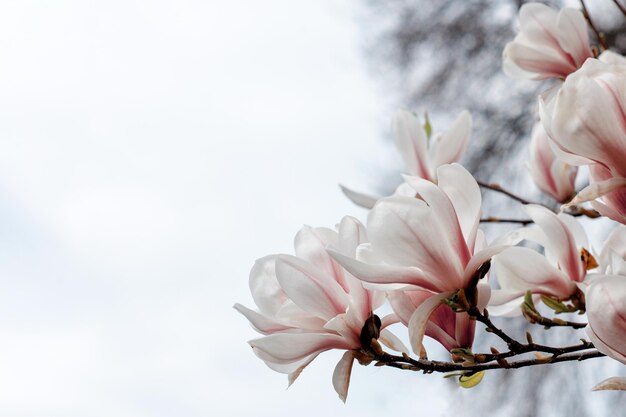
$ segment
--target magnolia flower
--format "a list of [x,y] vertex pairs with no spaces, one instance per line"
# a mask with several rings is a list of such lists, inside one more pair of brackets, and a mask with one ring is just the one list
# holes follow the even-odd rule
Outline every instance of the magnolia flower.
[[569,204],[578,204],[591,200],[595,208],[603,214],[619,222],[626,223],[626,152],[626,132],[623,128],[626,124],[626,66],[623,59],[606,58],[612,55],[603,55],[603,60],[589,59],[581,69],[567,78],[558,92],[552,99],[540,100],[542,122],[553,141],[563,153],[563,157],[570,163],[576,165],[590,165],[591,177],[591,184],[581,191]]
[[586,59],[593,56],[589,43],[587,23],[579,10],[572,8],[565,8],[557,11],[541,3],[526,3],[521,8],[519,14],[520,31],[513,41],[507,44],[503,53],[503,71],[512,78],[533,79],[537,80],[551,78],[565,78],[582,66]]
[[437,183],[436,171],[439,166],[456,162],[461,158],[467,146],[471,133],[472,123],[471,116],[468,111],[463,111],[457,118],[448,131],[442,134],[431,135],[429,124],[423,124],[415,113],[399,110],[394,117],[393,130],[396,146],[404,161],[407,170],[409,174]]
[[591,282],[586,293],[588,324],[586,330],[589,337],[599,351],[614,359],[626,364],[626,276],[620,275],[604,275],[595,277]]
[[[392,125],[393,134],[396,146],[405,164],[406,170],[409,174],[437,183],[436,171],[439,166],[459,161],[465,151],[471,134],[472,124],[471,114],[467,111],[463,111],[457,118],[449,129],[443,133],[432,134],[430,124],[427,119],[423,123],[416,114],[408,111],[398,110],[395,115]],[[357,205],[371,209],[379,198],[366,195],[341,186],[342,190],[347,197]],[[394,195],[406,195],[406,187],[401,185]]]
[[578,169],[566,163],[557,157],[551,147],[549,142],[549,138],[541,123],[538,123],[534,126],[531,137],[530,158],[529,164],[531,176],[536,185],[545,193],[550,195],[558,201],[563,203],[571,199],[575,192],[575,180]]
[[[413,188],[418,198],[395,196],[380,199],[369,214],[367,224],[370,242],[359,246],[356,259],[336,251],[330,251],[332,256],[357,278],[367,282],[379,284],[401,284],[400,289],[409,291],[420,290],[420,295],[405,294],[407,298],[402,303],[402,312],[398,307],[400,303],[392,303],[401,319],[408,325],[410,341],[415,352],[420,354],[423,336],[429,326],[429,318],[442,302],[457,290],[467,288],[481,266],[504,247],[489,247],[484,249],[484,236],[478,229],[480,217],[481,195],[477,184],[471,174],[458,164],[440,166],[437,171],[438,184],[416,177],[405,177],[405,181]],[[445,323],[430,322],[443,329],[454,329],[445,331],[456,340],[452,341],[445,337],[436,339],[446,346],[457,344],[470,347],[475,323],[462,315],[439,316]],[[479,303],[489,297],[479,291]]]
[[518,312],[520,298],[528,291],[553,297],[561,301],[568,300],[578,292],[578,283],[582,283],[586,278],[587,270],[597,266],[595,260],[588,251],[588,241],[583,228],[572,216],[562,213],[557,215],[544,207],[536,205],[528,205],[524,207],[536,226],[514,232],[518,242],[524,239],[540,244],[545,250],[545,256],[532,249],[524,247],[510,247],[493,258],[493,265],[501,290],[494,290],[489,304],[491,314],[502,315]]
[[[289,384],[293,383],[304,368],[321,352],[332,349],[347,350],[333,373],[333,384],[342,401],[346,400],[352,365],[356,352],[363,348],[368,348],[372,337],[380,336],[381,341],[396,350],[406,350],[395,336],[383,328],[396,321],[395,316],[386,316],[381,322],[371,313],[384,302],[384,293],[363,288],[363,284],[341,268],[325,251],[326,245],[332,245],[347,256],[354,256],[356,247],[366,241],[366,234],[363,226],[355,218],[345,217],[338,226],[338,233],[330,229],[304,227],[295,238],[295,255],[271,255],[257,261],[250,274],[250,287],[258,312],[236,303],[235,308],[248,319],[256,330],[266,336],[249,342],[257,356],[263,360],[273,370],[289,374]],[[373,326],[370,333],[362,332],[366,324]],[[362,333],[366,335],[365,340],[361,340]]]

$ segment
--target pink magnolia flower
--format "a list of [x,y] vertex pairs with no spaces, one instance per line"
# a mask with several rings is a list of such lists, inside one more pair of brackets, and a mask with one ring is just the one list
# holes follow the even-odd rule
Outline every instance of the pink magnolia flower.
[[448,131],[442,134],[431,134],[416,114],[408,111],[399,110],[394,117],[393,130],[396,146],[404,161],[408,174],[429,180],[437,183],[436,171],[439,166],[456,162],[461,158],[467,146],[471,134],[472,122],[471,116],[468,111],[463,111],[457,118]]
[[586,331],[591,340],[599,351],[614,359],[626,364],[626,276],[616,275],[595,276],[589,286],[586,293],[588,324]]
[[570,165],[557,157],[550,145],[550,140],[541,123],[537,123],[534,127],[531,135],[530,158],[529,165],[532,178],[535,183],[544,193],[548,194],[558,201],[563,203],[570,200],[575,193],[575,181],[577,172],[577,168]]
[[587,23],[579,10],[572,8],[565,8],[557,11],[541,3],[526,3],[521,8],[519,14],[520,31],[513,41],[507,44],[503,53],[503,69],[506,74],[513,78],[533,79],[537,80],[551,78],[565,78],[582,66],[586,59],[593,56],[589,43]]
[[[393,134],[396,146],[405,164],[406,169],[409,174],[437,182],[436,170],[439,166],[459,161],[465,151],[471,135],[472,123],[471,114],[467,111],[463,111],[446,132],[433,134],[430,131],[430,125],[422,122],[416,114],[405,110],[398,110],[395,115],[392,125]],[[354,191],[341,185],[342,190],[347,197],[357,205],[372,209],[378,198]],[[407,186],[401,185],[394,195],[406,195]]]
[[589,59],[582,68],[567,78],[557,94],[551,99],[540,101],[542,122],[554,143],[560,148],[568,162],[577,165],[590,165],[591,177],[591,184],[579,193],[570,204],[579,204],[589,200],[603,214],[619,222],[626,223],[626,152],[626,131],[623,127],[626,123],[626,65],[623,59],[612,58],[613,54],[602,54],[602,60]]
[[[332,250],[331,255],[356,277],[367,282],[379,284],[399,284],[404,294],[391,294],[392,306],[400,318],[408,327],[411,344],[414,351],[420,354],[423,336],[426,332],[447,347],[456,346],[470,347],[472,341],[475,323],[467,319],[466,314],[441,314],[429,320],[442,301],[450,296],[457,290],[466,288],[481,266],[505,247],[484,247],[484,237],[479,228],[481,197],[479,188],[471,174],[458,164],[440,166],[437,171],[438,184],[416,177],[405,177],[405,181],[413,188],[418,197],[393,196],[379,200],[369,214],[367,224],[370,243],[358,246],[357,259]],[[482,294],[482,299],[488,298],[488,294]],[[409,291],[421,291],[415,294]]]
[[[384,293],[365,289],[361,282],[342,269],[325,251],[326,245],[332,245],[347,256],[354,256],[356,247],[366,241],[365,229],[355,218],[345,217],[338,226],[338,233],[330,229],[304,227],[295,238],[295,255],[273,255],[262,258],[257,261],[250,274],[250,288],[259,312],[237,304],[234,308],[245,316],[256,330],[266,336],[249,342],[257,356],[263,360],[272,370],[289,374],[289,384],[293,383],[304,368],[320,353],[332,349],[347,350],[333,373],[333,384],[342,401],[346,399],[355,352],[362,348],[361,334],[365,323],[373,321],[372,312],[384,302]],[[396,321],[395,316],[386,316],[380,324],[380,340],[395,350],[406,350],[400,341],[384,327]]]
[[577,284],[583,282],[587,275],[587,268],[595,267],[595,259],[587,252],[588,242],[584,229],[572,216],[562,213],[557,215],[544,207],[536,205],[526,205],[526,211],[537,226],[522,229],[514,233],[518,242],[524,239],[540,244],[545,250],[545,256],[530,248],[514,246],[505,250],[493,258],[493,265],[501,290],[494,290],[489,304],[491,313],[498,315],[506,315],[514,312],[519,313],[520,298],[528,291],[537,294],[542,294],[554,297],[560,300],[569,300],[577,291]]

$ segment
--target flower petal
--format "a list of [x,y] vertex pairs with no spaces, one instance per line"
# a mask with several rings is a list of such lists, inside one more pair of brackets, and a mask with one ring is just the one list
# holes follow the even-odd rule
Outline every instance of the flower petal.
[[345,312],[348,300],[346,294],[337,282],[326,276],[307,262],[290,255],[280,255],[276,262],[276,272],[278,281],[285,292],[294,303],[305,311],[327,320]]
[[419,355],[422,349],[422,343],[423,339],[429,319],[434,310],[438,308],[443,300],[453,294],[452,290],[439,294],[435,294],[422,303],[413,313],[408,323],[409,337],[412,348],[415,353]]
[[380,198],[363,193],[355,191],[343,185],[339,184],[339,186],[344,195],[351,201],[358,206],[368,209],[372,208],[378,200]]
[[276,333],[271,335],[249,341],[255,353],[262,360],[278,364],[286,364],[295,362],[304,359],[310,355],[334,348],[341,349],[349,348],[343,338],[339,335],[324,333]]
[[352,368],[354,360],[354,355],[352,351],[346,351],[336,366],[333,373],[333,386],[342,402],[346,402],[349,386]]

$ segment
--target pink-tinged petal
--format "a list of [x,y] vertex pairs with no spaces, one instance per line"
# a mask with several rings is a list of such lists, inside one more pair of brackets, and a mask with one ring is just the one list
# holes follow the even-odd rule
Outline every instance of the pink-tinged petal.
[[591,282],[585,295],[588,321],[587,333],[599,351],[621,362],[626,364],[626,276],[608,275],[596,275]]
[[389,326],[393,324],[399,323],[401,321],[397,314],[393,313],[385,316],[381,318],[381,329],[384,329]]
[[556,36],[558,37],[561,48],[572,57],[577,68],[582,66],[586,59],[593,56],[589,43],[588,26],[586,21],[581,11],[573,8],[564,8],[558,14],[556,28]]
[[348,289],[348,285],[345,278],[343,269],[330,257],[326,251],[326,247],[330,245],[334,246],[338,244],[338,236],[336,231],[326,228],[312,228],[309,226],[304,226],[296,235],[294,243],[296,257],[309,263],[321,271],[326,275],[334,278],[346,292]]
[[449,164],[460,160],[467,146],[471,135],[472,125],[471,114],[467,111],[463,111],[457,118],[451,127],[436,140],[431,143],[432,160],[432,167],[436,169],[438,167],[445,164]]
[[551,116],[551,138],[568,152],[579,155],[608,167],[617,175],[626,177],[626,166],[623,162],[626,158],[626,120],[624,104],[626,93],[626,65],[607,65],[595,59],[588,59],[580,70],[568,77],[557,95]]
[[551,78],[563,78],[568,74],[574,72],[576,68],[565,61],[560,57],[555,55],[553,51],[547,50],[539,50],[514,41],[507,44],[503,52],[503,71],[510,77],[516,79],[521,79],[541,80]]
[[282,307],[288,298],[280,286],[276,277],[275,266],[276,255],[271,255],[258,259],[255,263],[249,275],[249,285],[253,299],[261,312],[269,316],[274,316]]
[[[568,298],[574,291],[576,287],[574,282],[561,271],[552,266],[544,256],[528,248],[520,247],[511,247],[493,258],[493,266],[499,283],[502,289],[516,291],[525,291],[529,290],[535,293],[551,295],[564,299]],[[491,298],[495,298],[499,295],[494,291]],[[498,301],[492,300],[490,304],[494,304]]]
[[617,190],[624,188],[626,188],[626,178],[615,177],[605,181],[595,182],[591,184],[579,192],[575,198],[569,203],[565,207],[576,205],[599,198]]
[[345,216],[341,221],[338,228],[338,247],[342,253],[348,256],[356,257],[356,250],[359,245],[368,241],[365,228],[361,222],[355,218],[350,216]]
[[478,293],[477,306],[480,312],[481,311],[486,308],[489,303],[491,296],[492,292],[491,287],[488,283],[484,282],[480,282],[477,286]]
[[336,366],[333,373],[333,386],[342,402],[346,402],[349,386],[352,368],[354,360],[354,355],[352,351],[346,351]]
[[473,253],[476,249],[474,246],[481,213],[481,204],[482,202],[480,190],[473,176],[464,168],[458,164],[450,164],[438,168],[437,173],[439,186],[446,194],[450,200],[454,208],[469,250]]
[[544,46],[548,49],[556,50],[561,46],[555,36],[553,25],[558,20],[558,12],[550,7],[540,3],[532,3],[525,4],[520,8],[519,15],[519,21],[520,31],[524,36],[525,40],[531,43]]
[[584,278],[586,272],[580,258],[580,254],[579,249],[576,245],[576,241],[572,233],[564,222],[555,214],[546,208],[538,205],[527,205],[525,208],[531,218],[544,232],[547,237],[546,245],[546,249],[556,256],[560,267],[567,275],[573,281],[581,282]]
[[[459,270],[468,262],[471,255],[458,219],[470,208],[464,206],[457,215],[457,211],[450,198],[444,191],[440,180],[439,187],[430,181],[416,177],[404,176],[405,182],[413,187],[418,194],[420,199],[424,201],[428,206],[433,214],[433,218],[440,223],[438,228],[442,233],[439,239],[447,241],[447,246],[451,247],[456,254],[455,258],[461,263],[458,266]],[[442,174],[442,176],[452,170],[453,165],[446,165],[438,168],[437,172]],[[453,185],[450,192],[458,197],[459,192],[454,188],[459,186],[459,182],[455,186]],[[457,179],[457,181],[462,181],[462,179]]]
[[458,234],[453,232],[458,229],[458,225],[443,224],[439,217],[443,213],[437,213],[421,200],[413,198],[401,197],[389,197],[379,201],[368,217],[368,234],[372,243],[372,250],[380,255],[386,263],[406,267],[415,266],[431,277],[445,277],[446,282],[458,289],[462,267],[458,251],[453,245],[452,241],[458,242]]
[[379,339],[378,340],[386,346],[391,349],[398,352],[409,353],[408,349],[400,339],[387,329],[383,329],[380,333]]
[[626,65],[626,57],[616,53],[609,50],[604,50],[598,58],[601,62],[612,65]]
[[[264,361],[267,366],[274,371],[279,373],[288,374],[289,376],[293,373],[297,372],[299,368],[303,368],[311,362],[318,355],[317,353],[306,357],[298,361],[293,362],[285,364],[281,364],[265,361]],[[292,382],[290,382],[288,377],[288,388]]]
[[424,178],[431,179],[430,174],[430,167],[427,155],[427,138],[424,129],[419,120],[413,113],[401,110],[396,113],[392,126],[393,134],[396,146],[404,161],[409,173]]
[[576,168],[558,159],[550,144],[550,140],[541,123],[536,123],[533,129],[531,137],[530,154],[529,166],[531,175],[534,182],[543,192],[551,196],[556,200],[560,202],[564,202],[569,200],[575,192],[575,181],[577,170]]
[[605,380],[593,387],[591,391],[612,390],[619,390],[626,391],[626,378],[613,377]]
[[471,348],[474,339],[476,320],[470,319],[469,315],[465,313],[455,313],[454,321],[455,319],[455,334],[454,338],[459,347],[464,348]]
[[584,248],[589,250],[590,248],[586,232],[580,222],[574,217],[570,215],[563,213],[559,213],[557,216],[560,221],[565,224],[565,226],[570,232],[574,238],[574,244],[576,248]]
[[349,349],[345,341],[341,336],[333,334],[317,333],[277,333],[265,337],[249,341],[249,343],[258,357],[265,361],[280,364],[286,364],[302,360],[310,355],[331,349]]
[[317,354],[313,354],[307,358],[293,371],[288,373],[288,387],[290,387],[296,380],[300,375],[305,368],[319,355]]
[[490,300],[489,301],[488,310],[490,315],[504,317],[513,317],[522,315],[520,307],[523,301],[523,297],[525,294],[526,290],[497,289],[492,291]]
[[449,291],[439,294],[435,294],[422,303],[413,313],[408,323],[409,337],[413,351],[419,355],[422,349],[422,343],[431,314],[439,307],[444,299],[452,295],[454,291]]
[[465,288],[481,266],[485,263],[491,259],[496,255],[510,247],[508,246],[500,245],[498,246],[490,246],[476,253],[472,258],[466,267],[463,277],[463,286],[459,288]]
[[330,332],[335,332],[341,335],[346,340],[346,344],[355,349],[360,347],[360,341],[359,336],[365,320],[360,320],[357,324],[349,314],[341,314],[331,319],[325,324],[324,329]]
[[348,302],[346,294],[337,282],[326,276],[307,262],[289,255],[280,255],[276,262],[276,272],[279,283],[285,292],[296,305],[305,311],[324,319],[328,320],[337,315],[344,313]]
[[351,189],[340,184],[339,186],[344,195],[351,201],[358,206],[368,209],[371,209],[375,205],[379,198],[363,193],[358,192]]
[[265,335],[281,331],[284,331],[292,328],[292,327],[271,319],[238,303],[235,303],[234,308],[248,319],[255,330]]
[[400,267],[388,265],[372,264],[368,264],[355,260],[329,248],[328,251],[332,257],[353,275],[361,280],[368,282],[382,284],[410,284],[434,291],[438,291],[439,286],[444,284],[441,281],[435,280],[430,277],[423,271],[415,267]]

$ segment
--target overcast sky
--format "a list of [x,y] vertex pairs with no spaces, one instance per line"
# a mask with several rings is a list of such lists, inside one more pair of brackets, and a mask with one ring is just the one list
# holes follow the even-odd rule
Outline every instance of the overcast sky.
[[348,404],[343,406],[332,389],[331,378],[337,352],[322,355],[287,392],[285,376],[272,371],[253,355],[246,341],[257,335],[231,307],[237,301],[253,307],[247,284],[249,270],[255,259],[270,253],[291,251],[293,236],[302,225],[331,226],[345,214],[364,216],[337,191],[339,181],[360,188],[376,182],[367,175],[389,153],[380,133],[389,116],[378,86],[367,76],[356,21],[356,2],[308,1],[25,1],[0,3],[0,395],[2,416],[101,416],[314,415],[334,411],[346,416],[376,415],[381,411],[416,409],[418,390],[434,391],[437,384],[417,382],[416,376],[378,368],[356,368]]

